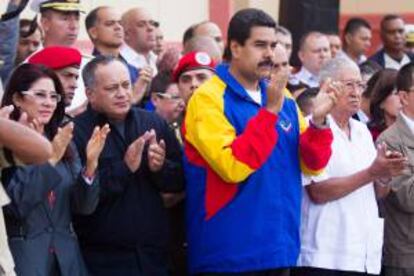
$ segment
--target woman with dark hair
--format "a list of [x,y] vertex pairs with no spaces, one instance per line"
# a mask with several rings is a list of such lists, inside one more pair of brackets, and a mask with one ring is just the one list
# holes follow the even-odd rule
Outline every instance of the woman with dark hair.
[[156,77],[152,80],[150,90],[151,96],[151,100],[155,108],[155,112],[159,115],[171,125],[172,124],[177,123],[184,110],[185,106],[183,99],[179,96],[179,92],[177,84],[173,82],[172,75],[168,72],[159,72]]
[[42,66],[30,64],[23,64],[14,71],[11,77],[2,102],[2,106],[11,105],[15,107],[11,117],[16,120],[23,111],[27,114],[28,119],[39,132],[52,141],[54,151],[52,156],[46,164],[29,166],[20,168],[14,167],[3,171],[2,181],[11,199],[11,204],[5,208],[6,227],[9,239],[9,243],[16,265],[17,275],[87,275],[77,242],[76,236],[72,229],[71,220],[72,212],[83,214],[91,213],[98,204],[99,188],[95,174],[99,156],[104,146],[109,127],[96,128],[90,139],[86,149],[87,161],[83,171],[76,150],[70,143],[72,137],[73,123],[60,128],[64,114],[63,90],[60,81],[53,71]]
[[372,78],[377,80],[372,88],[370,103],[370,119],[368,126],[375,142],[380,133],[393,124],[402,106],[398,94],[397,96],[396,81],[397,71],[393,69],[383,69],[375,74]]

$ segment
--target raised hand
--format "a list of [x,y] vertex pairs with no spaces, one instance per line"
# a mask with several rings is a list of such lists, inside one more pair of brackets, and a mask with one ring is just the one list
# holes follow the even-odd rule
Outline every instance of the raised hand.
[[151,81],[153,77],[153,71],[151,67],[147,66],[140,69],[139,76],[137,80],[134,85],[133,102],[135,104],[140,102],[146,91],[148,86]]
[[107,136],[110,131],[110,128],[108,124],[106,124],[102,127],[96,126],[87,144],[86,151],[87,160],[86,165],[86,169],[85,174],[88,176],[93,176],[98,165],[98,160],[101,153],[104,147]]
[[407,167],[408,162],[407,158],[403,156],[401,152],[387,150],[387,147],[385,143],[381,143],[383,144],[378,145],[377,152],[377,156],[371,165],[368,170],[370,174],[374,179],[387,178],[397,176],[403,174],[403,172]]
[[52,144],[53,152],[51,158],[49,159],[49,163],[53,165],[55,165],[60,161],[64,154],[73,136],[73,131],[74,125],[72,121],[65,126],[61,128],[59,128],[57,133],[53,139]]
[[144,148],[146,142],[151,139],[151,134],[147,130],[144,134],[139,137],[133,142],[130,144],[124,156],[124,161],[128,167],[131,172],[136,172],[140,166],[142,159],[142,155]]
[[282,70],[275,68],[271,71],[269,83],[267,89],[267,98],[266,109],[273,113],[277,114],[281,109],[283,105],[284,99],[284,94],[283,90],[284,90],[288,82],[289,74],[289,69],[284,69]]
[[314,104],[315,107],[312,113],[312,120],[314,124],[319,125],[323,125],[327,116],[335,105],[337,101],[338,97],[344,94],[344,90],[343,85],[338,82],[334,82],[329,78],[322,83],[321,88],[318,94],[315,99]]
[[160,170],[162,167],[164,163],[165,159],[165,152],[166,146],[164,140],[161,139],[159,143],[158,144],[157,139],[155,131],[153,129],[150,131],[151,135],[151,139],[149,140],[148,157],[148,162],[149,168],[152,172],[156,172]]

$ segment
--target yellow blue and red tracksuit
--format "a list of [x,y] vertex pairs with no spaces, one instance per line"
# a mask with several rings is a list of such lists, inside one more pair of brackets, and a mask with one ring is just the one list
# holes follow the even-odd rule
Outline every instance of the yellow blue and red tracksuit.
[[[220,65],[217,69],[217,75],[199,87],[189,102],[183,127],[185,142],[185,170],[187,181],[186,195],[187,237],[189,246],[188,259],[190,273],[213,272],[237,272],[267,270],[295,266],[300,246],[299,230],[301,197],[301,171],[310,174],[318,174],[326,165],[331,154],[332,132],[328,129],[319,129],[307,126],[293,99],[286,94],[282,109],[278,115],[269,112],[250,98],[245,90],[228,71],[228,65]],[[260,82],[263,103],[266,103],[266,83]]]

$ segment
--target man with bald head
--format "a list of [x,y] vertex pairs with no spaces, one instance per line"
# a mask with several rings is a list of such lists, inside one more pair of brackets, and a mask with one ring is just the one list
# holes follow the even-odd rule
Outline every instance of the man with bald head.
[[156,34],[155,30],[157,25],[148,11],[142,8],[134,8],[127,11],[122,17],[122,24],[124,28],[125,36],[125,43],[121,49],[121,56],[130,64],[140,69],[151,66],[153,75],[155,75],[157,71],[156,65],[157,57],[153,51],[156,45]]
[[276,27],[276,34],[277,42],[281,44],[281,45],[285,47],[288,58],[289,60],[292,52],[292,45],[293,45],[291,32],[286,28],[280,25]]
[[197,51],[206,52],[212,59],[218,63],[220,63],[222,59],[222,55],[223,55],[222,49],[216,41],[215,39],[209,36],[204,35],[202,36],[196,36],[190,39],[185,43],[183,51],[183,55],[184,55],[191,52]]
[[319,73],[323,65],[331,58],[331,54],[329,41],[327,37],[323,34],[319,32],[311,32],[306,34],[301,38],[299,51],[298,54],[300,60],[302,64],[301,70],[297,73],[293,75],[291,80],[289,81],[291,85],[297,85],[301,83],[306,85],[310,87],[319,87]]
[[205,21],[195,25],[193,28],[193,37],[200,36],[209,36],[213,38],[217,43],[220,48],[222,54],[224,51],[224,43],[223,39],[222,32],[216,23],[209,21]]

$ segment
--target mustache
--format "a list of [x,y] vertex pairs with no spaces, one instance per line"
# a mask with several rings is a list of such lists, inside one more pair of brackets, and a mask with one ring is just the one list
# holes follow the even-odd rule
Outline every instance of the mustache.
[[269,67],[273,67],[274,65],[273,61],[271,59],[267,59],[267,60],[262,61],[258,63],[258,67],[265,67],[263,66]]

